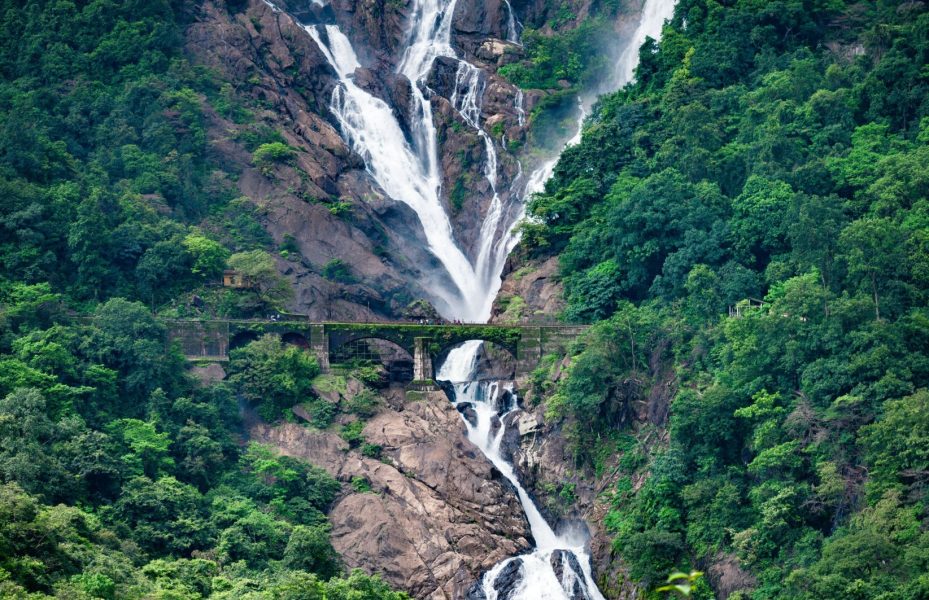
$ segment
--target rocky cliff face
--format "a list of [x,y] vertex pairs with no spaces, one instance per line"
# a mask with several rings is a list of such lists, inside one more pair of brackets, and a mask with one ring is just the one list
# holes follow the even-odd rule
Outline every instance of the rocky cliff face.
[[442,392],[426,393],[414,399],[397,392],[390,406],[368,422],[363,432],[367,442],[382,446],[381,460],[368,458],[355,451],[334,432],[313,431],[293,423],[274,427],[256,423],[251,429],[252,439],[272,444],[285,454],[309,460],[345,483],[348,491],[333,506],[329,517],[333,526],[332,543],[348,566],[379,573],[392,585],[407,590],[417,598],[460,599],[483,572],[508,556],[523,552],[531,546],[531,535],[515,494],[506,481],[467,439],[461,418]]
[[559,278],[557,256],[541,261],[524,262],[511,257],[506,266],[502,275],[503,281],[492,310],[492,322],[507,323],[558,317],[564,307],[563,290]]
[[[506,421],[507,430],[503,440],[502,451],[513,466],[521,483],[535,498],[547,521],[557,528],[580,528],[588,532],[592,567],[598,586],[607,599],[630,600],[641,597],[642,590],[629,580],[622,558],[613,551],[610,534],[604,528],[604,518],[610,507],[609,490],[614,489],[619,472],[616,468],[621,455],[606,456],[599,476],[589,467],[579,467],[562,430],[563,422],[547,420],[544,399],[528,396],[522,399],[525,410],[510,414]],[[670,402],[677,390],[677,378],[672,365],[660,358],[661,352],[656,352],[648,364],[650,387],[630,397],[628,421],[633,432],[647,426],[651,432],[646,438],[646,443],[666,443],[668,433],[665,428]],[[547,376],[552,384],[562,380],[571,361],[566,356],[550,369]],[[516,381],[519,389],[529,389],[528,381]],[[639,487],[645,479],[632,480],[633,487]],[[734,578],[737,574],[730,568],[726,573]],[[542,277],[533,278],[528,280],[538,282]],[[542,271],[544,265],[533,272]]]
[[[219,73],[252,110],[252,122],[235,122],[215,113],[208,114],[209,135],[218,160],[242,173],[235,185],[261,216],[262,223],[278,245],[292,238],[299,252],[280,264],[280,270],[291,277],[298,293],[292,308],[319,318],[359,318],[394,315],[414,298],[429,298],[438,262],[427,250],[422,228],[413,212],[403,203],[388,197],[366,172],[364,161],[347,146],[329,109],[336,76],[303,24],[335,23],[350,37],[363,66],[355,72],[355,83],[389,104],[409,136],[412,106],[409,80],[396,73],[408,32],[411,1],[375,0],[360,2],[336,0],[324,6],[309,0],[281,0],[272,6],[260,0],[231,3],[207,0],[197,4],[186,38],[187,51],[195,61]],[[517,89],[496,74],[497,68],[522,52],[518,45],[504,41],[509,14],[504,1],[458,1],[451,39],[462,56],[481,68],[485,91],[479,117],[483,129],[493,132],[495,149],[499,154],[498,189],[505,201],[518,178],[520,166],[504,141],[524,140],[527,126],[516,103]],[[439,59],[429,76],[442,175],[442,201],[451,217],[459,244],[473,260],[481,222],[493,193],[483,173],[487,155],[483,139],[454,108],[456,60]],[[246,140],[249,134],[262,129],[276,132],[297,151],[291,161],[259,166],[254,163]],[[352,273],[349,281],[330,281],[322,276],[324,265],[335,259],[345,262]],[[539,94],[527,94],[529,109]]]
[[[558,426],[545,421],[543,405],[531,410],[514,414],[507,424],[508,428],[505,444],[513,465],[525,487],[537,498],[539,506],[548,521],[562,528],[582,528],[588,532],[592,567],[598,586],[605,597],[617,600],[632,600],[639,597],[641,590],[627,579],[621,558],[613,552],[610,535],[603,527],[603,519],[609,508],[609,503],[601,494],[615,484],[615,478],[608,475],[598,478],[589,473],[578,472],[573,458]],[[567,484],[570,488],[571,503],[566,504],[561,493]]]
[[[406,242],[419,236],[414,215],[402,204],[388,199],[370,185],[360,158],[352,153],[325,114],[334,81],[328,64],[313,41],[296,22],[259,1],[246,3],[242,11],[232,11],[226,4],[207,0],[199,5],[187,33],[187,50],[198,62],[218,72],[228,81],[237,82],[237,93],[252,110],[252,122],[236,123],[215,113],[208,114],[208,134],[218,161],[241,173],[236,185],[277,245],[291,237],[299,250],[297,260],[279,262],[280,270],[292,278],[297,293],[294,308],[318,318],[371,318],[375,313],[391,314],[423,292],[410,284],[415,278],[415,260],[430,261],[427,253],[416,254],[417,245]],[[244,139],[260,131],[273,131],[297,151],[291,162],[261,167],[255,163]],[[357,283],[333,282],[322,277],[323,266],[336,258],[348,264]],[[401,245],[409,246],[406,253],[391,252]]]

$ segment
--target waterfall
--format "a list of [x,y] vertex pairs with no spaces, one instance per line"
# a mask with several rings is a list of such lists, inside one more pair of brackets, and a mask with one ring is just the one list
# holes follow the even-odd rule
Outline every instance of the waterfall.
[[[500,443],[505,432],[504,417],[519,407],[498,405],[500,382],[477,382],[477,359],[482,342],[472,340],[451,351],[437,373],[437,379],[451,382],[454,386],[456,407],[467,405],[474,411],[474,422],[465,419],[468,436],[515,488],[531,529],[536,546],[531,553],[502,561],[484,575],[479,586],[479,593],[471,596],[495,600],[604,600],[594,581],[585,536],[557,535],[542,516],[537,507],[518,480],[512,467],[500,453]],[[633,36],[621,53],[613,79],[613,87],[619,87],[631,81],[638,58],[638,50],[647,35],[659,39],[663,22],[673,14],[674,0],[646,0],[641,20]],[[528,176],[523,197],[543,191],[545,183],[551,176],[559,157],[555,156],[544,162]],[[493,245],[505,257],[518,242],[515,224],[525,216],[525,205],[523,201],[517,216]],[[588,112],[588,103],[579,97],[576,134],[564,144],[565,149],[580,142],[583,122]],[[492,298],[500,288],[499,273],[491,282],[487,295]],[[523,98],[521,91],[515,99],[521,115]],[[513,585],[507,589],[500,589],[504,585]]]
[[[420,219],[429,249],[443,267],[448,284],[431,289],[440,311],[449,318],[486,322],[501,284],[501,272],[507,256],[519,241],[516,224],[525,215],[525,197],[542,190],[559,157],[552,157],[524,178],[521,166],[506,195],[509,201],[505,204],[498,192],[498,156],[494,140],[481,126],[481,113],[487,74],[458,56],[451,45],[451,24],[457,0],[413,0],[411,27],[397,72],[410,80],[412,90],[411,141],[407,139],[390,105],[354,84],[354,73],[361,66],[350,41],[336,25],[308,25],[303,28],[313,38],[340,81],[332,93],[330,108],[348,145],[364,160],[367,171],[387,195],[408,205]],[[531,553],[503,560],[483,576],[476,595],[490,600],[599,600],[603,598],[593,581],[585,535],[557,534],[547,522],[499,450],[505,430],[504,416],[519,409],[511,392],[502,382],[477,382],[477,360],[482,344],[473,340],[451,351],[439,370],[437,378],[453,382],[456,406],[473,409],[473,421],[465,419],[468,436],[513,486],[528,520],[536,546]],[[451,104],[467,125],[476,131],[484,143],[486,157],[483,174],[494,193],[482,223],[473,261],[458,245],[450,219],[441,202],[442,177],[431,99],[435,95],[426,82],[434,61],[440,57],[458,60]],[[646,0],[640,24],[619,58],[613,80],[614,87],[631,81],[639,47],[646,36],[659,37],[663,21],[673,12],[674,0]],[[517,44],[520,27],[508,0],[504,0],[508,11],[507,38]],[[578,143],[589,103],[579,99],[577,133],[564,147]],[[514,100],[520,125],[526,122],[521,90]],[[511,584],[502,597],[500,587],[503,580]],[[264,0],[276,13],[281,11],[268,0]]]
[[501,583],[504,579],[513,582],[505,597],[512,600],[604,600],[593,581],[585,537],[578,535],[559,535],[554,532],[518,479],[512,466],[500,453],[501,440],[505,432],[504,417],[517,409],[514,403],[500,404],[502,383],[476,381],[477,357],[483,342],[469,341],[451,351],[438,372],[437,379],[451,382],[455,391],[454,404],[461,409],[469,408],[473,410],[473,422],[466,418],[465,423],[469,440],[474,443],[513,486],[526,515],[536,547],[530,554],[506,559],[485,574],[479,586],[486,600],[495,600],[499,595]]
[[[369,173],[387,195],[408,205],[419,217],[429,250],[440,263],[446,283],[430,289],[440,311],[449,318],[483,322],[489,318],[492,304],[501,284],[500,274],[509,253],[519,241],[515,226],[524,216],[524,201],[528,195],[542,190],[559,157],[553,157],[531,172],[522,191],[512,185],[505,203],[497,190],[498,155],[493,139],[481,126],[481,109],[486,77],[480,69],[458,57],[451,45],[451,27],[457,0],[414,0],[407,43],[397,71],[411,82],[412,96],[411,118],[412,142],[408,141],[390,105],[354,84],[354,71],[361,66],[348,38],[334,25],[310,25],[303,28],[313,38],[340,79],[333,92],[330,107],[350,148],[362,157]],[[471,257],[459,246],[452,223],[441,202],[442,175],[431,101],[434,94],[426,82],[434,61],[439,57],[456,58],[458,65],[452,103],[465,122],[479,133],[485,148],[484,174],[493,192]],[[639,26],[619,57],[613,79],[614,87],[630,81],[637,60],[638,48],[646,36],[657,38],[664,20],[673,12],[674,0],[646,0]],[[508,12],[507,33],[509,41],[518,41],[519,24],[509,0],[504,0]],[[518,122],[525,123],[522,91],[514,98]],[[263,1],[276,12],[282,11],[269,0]],[[580,133],[579,125],[577,136],[565,145],[576,143]],[[585,115],[582,103],[579,123]],[[323,0],[313,0],[315,4],[324,5]]]
[[524,102],[524,93],[522,89],[518,89],[514,99],[514,104],[517,115],[517,124],[521,127],[525,125],[526,121],[526,116]]
[[[664,22],[672,17],[676,0],[646,0],[639,22],[632,36],[623,45],[612,76],[607,79],[608,85],[600,92],[607,92],[620,88],[633,80],[635,67],[638,63],[638,53],[647,36],[659,40]],[[516,226],[520,220],[525,219],[525,202],[533,194],[543,192],[545,184],[552,175],[560,157],[560,153],[540,164],[528,177],[518,215],[497,244],[509,253],[519,241]],[[561,151],[580,142],[582,134],[582,127],[592,102],[590,98],[578,97],[577,123],[574,136],[565,143]],[[522,90],[516,95],[517,111],[520,119],[524,119],[523,99]],[[494,297],[502,282],[498,280],[490,280]]]
[[441,180],[439,176],[438,151],[430,98],[432,92],[425,83],[436,57],[456,57],[450,44],[451,26],[456,0],[415,0],[412,18],[413,27],[411,31],[409,44],[404,53],[398,71],[411,82],[416,113],[412,120],[415,143],[428,172],[436,177],[437,184]]
[[484,175],[490,186],[493,194],[489,206],[482,223],[478,239],[478,250],[475,262],[475,273],[485,291],[479,298],[481,303],[477,309],[482,321],[489,317],[496,291],[493,284],[495,278],[499,279],[499,274],[510,248],[500,246],[501,237],[497,232],[504,214],[504,206],[497,189],[497,178],[498,156],[496,147],[490,135],[481,127],[480,120],[483,94],[486,86],[485,73],[476,67],[462,60],[458,65],[454,90],[450,101],[465,122],[478,133],[484,143],[486,159],[484,166]]
[[[413,95],[418,108],[414,126],[416,143],[428,167],[438,169],[436,130],[432,119],[430,96],[432,92],[425,83],[435,58],[446,57],[459,59],[454,90],[450,101],[464,121],[479,134],[485,147],[484,175],[490,185],[493,194],[480,228],[476,255],[472,264],[471,287],[468,291],[459,287],[464,296],[463,301],[449,317],[475,321],[485,321],[489,318],[494,298],[499,287],[500,274],[507,256],[512,247],[504,238],[509,237],[509,228],[500,231],[505,208],[497,189],[498,154],[491,136],[480,125],[481,110],[486,82],[483,71],[457,56],[451,45],[451,25],[457,0],[415,0],[409,45],[403,55],[398,72],[406,76],[413,84]],[[512,22],[512,36],[516,35],[516,19],[507,1],[508,14]],[[449,243],[454,244],[454,237],[449,237]]]
[[613,75],[610,81],[611,87],[615,89],[621,87],[634,79],[634,71],[639,61],[639,50],[646,38],[660,39],[663,24],[673,16],[675,0],[646,0],[638,25],[630,40],[626,43],[616,63]]
[[[479,293],[473,266],[455,242],[451,223],[438,197],[440,179],[433,162],[421,161],[421,155],[407,142],[400,125],[388,104],[357,86],[351,77],[360,65],[349,40],[336,25],[317,26],[311,25],[304,28],[319,46],[325,57],[339,77],[340,83],[333,91],[331,110],[338,121],[342,132],[353,150],[363,158],[367,169],[388,196],[402,201],[415,211],[423,227],[429,249],[442,264],[455,287],[451,290],[438,288],[433,291],[450,307],[458,309],[470,317],[470,305],[462,300]],[[428,121],[431,128],[431,111]]]
[[509,0],[504,0],[508,15],[507,20],[507,33],[506,40],[511,43],[520,44],[520,32],[522,29],[522,25],[518,20]]
[[[413,105],[411,119],[412,145],[406,140],[397,118],[385,102],[357,86],[353,80],[354,71],[361,66],[349,40],[336,25],[310,25],[303,27],[317,44],[340,79],[333,93],[330,108],[351,148],[363,158],[368,171],[388,196],[403,202],[415,211],[423,227],[430,252],[439,260],[454,289],[432,289],[442,305],[438,307],[445,316],[471,321],[486,321],[489,317],[504,262],[513,245],[506,234],[513,228],[502,223],[508,212],[497,190],[498,153],[493,140],[480,124],[486,77],[483,71],[458,57],[451,46],[451,25],[457,0],[416,0],[412,12],[412,25],[398,71],[411,82]],[[437,132],[433,120],[431,98],[434,93],[427,85],[427,79],[435,59],[441,57],[459,60],[453,97],[449,99],[465,122],[479,134],[485,146],[484,175],[494,193],[481,225],[473,261],[459,246],[451,222],[441,203],[441,167],[438,156]],[[265,0],[277,12],[277,7]]]

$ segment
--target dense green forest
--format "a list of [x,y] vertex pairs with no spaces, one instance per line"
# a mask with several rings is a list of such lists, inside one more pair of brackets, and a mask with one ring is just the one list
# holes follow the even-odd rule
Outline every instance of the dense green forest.
[[[924,2],[815,0],[680,0],[660,43],[646,42],[634,85],[602,99],[587,122],[583,143],[566,151],[544,193],[534,197],[521,251],[524,257],[559,256],[569,318],[596,323],[578,349],[567,379],[555,385],[543,370],[536,375],[535,390],[546,397],[548,417],[562,420],[579,466],[617,469],[606,524],[631,576],[651,590],[671,569],[693,566],[713,573],[714,565],[729,564],[728,590],[742,588],[732,598],[862,599],[909,600],[929,597],[929,156],[929,12]],[[646,424],[630,425],[647,404]],[[695,596],[710,597],[705,578]]]
[[[229,263],[260,283],[254,293],[214,297],[229,313],[246,315],[278,305],[288,295],[267,252],[269,240],[246,204],[237,200],[227,177],[209,158],[203,116],[206,107],[245,121],[249,113],[214,74],[192,66],[181,56],[184,3],[153,0],[122,1],[5,1],[0,8],[0,378],[0,598],[150,598],[401,599],[407,595],[390,591],[379,579],[344,571],[330,543],[326,513],[341,485],[322,470],[255,444],[243,445],[237,396],[254,390],[280,401],[313,397],[292,378],[319,372],[315,360],[274,340],[259,340],[233,357],[229,384],[196,386],[177,350],[165,346],[165,331],[150,311],[184,292],[201,288]],[[256,402],[263,413],[279,418],[281,409]],[[255,145],[260,151],[263,132],[257,131]]]

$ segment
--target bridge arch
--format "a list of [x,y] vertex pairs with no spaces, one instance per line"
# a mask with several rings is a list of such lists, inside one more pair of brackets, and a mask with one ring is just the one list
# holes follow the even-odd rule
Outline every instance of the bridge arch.
[[255,341],[260,337],[258,332],[250,330],[243,330],[235,334],[230,338],[228,347],[230,352],[232,351],[245,346],[251,342]]
[[401,355],[408,360],[413,361],[413,353],[407,348],[393,340],[375,335],[356,337],[341,342],[337,345],[330,343],[330,362],[337,363],[351,353],[369,354],[360,358],[365,359],[376,360],[378,356],[382,356],[385,352],[370,348],[372,341],[374,346],[381,346],[382,350],[393,351],[394,356]]
[[340,340],[336,346],[330,340],[329,364],[343,364],[352,360],[372,361],[381,364],[387,371],[390,382],[412,382],[413,376],[414,355],[407,348],[393,340],[372,334],[367,336],[351,336],[345,340]]
[[347,330],[335,329],[328,332],[328,348],[331,355],[338,353],[340,349],[347,345],[364,340],[379,340],[387,342],[403,350],[411,357],[415,354],[415,346],[412,338],[397,333],[392,331],[388,328],[383,330],[373,330],[369,331],[364,329],[354,330]]
[[289,331],[281,334],[281,339],[282,343],[296,346],[306,350],[310,349],[310,343],[306,336],[301,333],[293,331]]

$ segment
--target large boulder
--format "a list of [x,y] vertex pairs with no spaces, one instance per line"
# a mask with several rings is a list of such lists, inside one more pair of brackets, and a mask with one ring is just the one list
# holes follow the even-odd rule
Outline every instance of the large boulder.
[[458,0],[453,19],[453,27],[456,32],[463,34],[488,36],[505,39],[507,35],[507,27],[509,16],[509,11],[505,0]]
[[407,400],[399,410],[387,408],[368,422],[362,434],[368,443],[382,446],[381,460],[369,458],[349,450],[348,446],[335,432],[314,431],[291,423],[273,427],[258,423],[251,428],[251,438],[274,445],[284,454],[303,458],[322,467],[343,482],[357,484],[335,503],[330,513],[333,545],[347,566],[381,574],[391,585],[410,591],[417,598],[463,598],[481,575],[501,560],[530,548],[531,532],[513,488],[466,437],[463,420],[442,392],[424,394],[418,401]]

